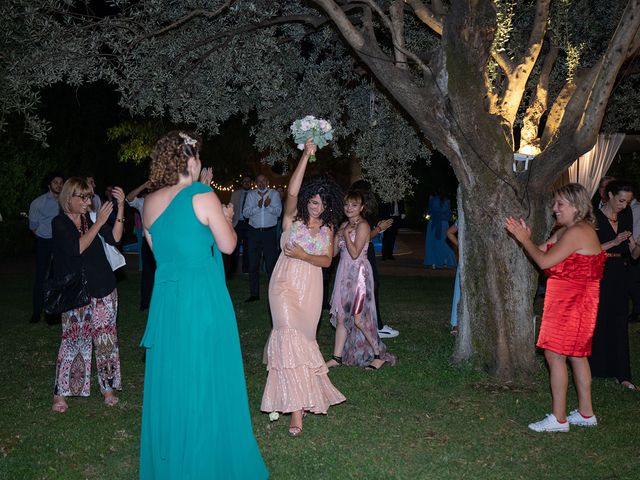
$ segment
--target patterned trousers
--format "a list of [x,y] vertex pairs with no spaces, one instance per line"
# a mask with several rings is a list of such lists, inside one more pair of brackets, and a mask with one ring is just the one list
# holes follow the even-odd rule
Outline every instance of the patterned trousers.
[[62,325],[62,339],[58,355],[54,391],[54,395],[67,396],[90,396],[91,361],[92,347],[95,351],[98,382],[102,394],[112,390],[121,390],[121,375],[116,323],[117,309],[117,290],[115,290],[103,298],[91,298],[91,303],[83,307],[65,312],[61,315]]

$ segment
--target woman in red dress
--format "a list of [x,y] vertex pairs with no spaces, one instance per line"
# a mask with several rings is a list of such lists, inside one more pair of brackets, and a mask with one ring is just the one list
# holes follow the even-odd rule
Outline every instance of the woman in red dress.
[[[587,358],[591,353],[591,343],[597,315],[599,296],[599,283],[602,276],[606,257],[594,228],[594,217],[589,196],[583,186],[575,183],[563,186],[554,192],[553,212],[559,227],[543,245],[537,246],[532,242],[530,229],[522,219],[507,218],[506,228],[522,245],[528,255],[548,276],[543,314],[537,346],[543,350],[549,367],[552,396],[552,413],[547,415],[543,420],[530,424],[529,428],[537,432],[550,431],[568,432],[570,424],[585,426],[597,425],[591,402],[591,372]],[[578,398],[578,409],[566,414],[566,399],[568,382],[567,359],[571,365]]]

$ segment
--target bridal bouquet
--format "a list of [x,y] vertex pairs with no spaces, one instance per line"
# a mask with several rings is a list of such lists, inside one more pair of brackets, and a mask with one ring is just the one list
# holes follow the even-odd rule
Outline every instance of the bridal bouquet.
[[[322,148],[327,145],[328,141],[332,139],[333,132],[331,124],[327,121],[323,119],[318,119],[313,116],[307,116],[302,119],[294,121],[290,128],[298,149],[304,150],[304,143],[311,138],[318,148]],[[315,161],[315,156],[310,156],[309,162]]]

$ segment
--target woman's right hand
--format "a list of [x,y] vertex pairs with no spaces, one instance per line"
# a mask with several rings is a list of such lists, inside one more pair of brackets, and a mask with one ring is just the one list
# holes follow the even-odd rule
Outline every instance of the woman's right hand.
[[227,221],[231,223],[233,222],[234,212],[234,205],[231,203],[227,204],[222,204],[222,210],[225,217]]
[[107,222],[112,212],[113,208],[113,202],[105,202],[98,211],[96,217],[96,223],[100,228]]
[[315,154],[317,150],[317,146],[313,141],[312,139],[308,139],[305,143],[303,154],[304,156],[305,154],[309,156],[315,155]]
[[505,224],[505,227],[509,233],[511,233],[521,244],[527,240],[531,238],[531,231],[528,225],[521,219],[517,220],[512,217],[507,217]]
[[619,245],[631,237],[632,233],[633,232],[627,231],[623,231],[625,232],[618,233],[616,237],[613,241],[616,246]]

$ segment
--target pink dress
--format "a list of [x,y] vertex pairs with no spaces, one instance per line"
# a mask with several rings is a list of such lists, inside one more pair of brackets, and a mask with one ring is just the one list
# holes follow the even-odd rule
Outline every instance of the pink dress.
[[[362,366],[368,366],[374,359],[374,351],[361,330],[354,324],[354,316],[360,314],[364,328],[371,338],[375,338],[378,343],[380,359],[394,365],[396,361],[396,357],[388,352],[385,345],[378,336],[373,277],[371,266],[367,258],[368,242],[357,258],[353,259],[347,249],[344,240],[341,239],[339,244],[340,252],[340,259],[336,274],[331,301],[331,322],[335,327],[337,317],[344,318],[345,326],[347,330],[347,337],[342,355],[343,364]],[[352,234],[352,240],[355,240],[355,230]]]
[[[273,323],[273,328],[267,346],[267,365],[268,375],[260,409],[265,412],[294,412],[302,409],[319,414],[325,414],[330,406],[347,400],[332,384],[327,375],[328,371],[316,341],[316,331],[321,314],[323,285],[321,268],[304,261],[288,257],[281,253],[272,274],[269,285],[269,299]],[[290,228],[282,234],[281,241],[282,248],[288,242],[296,242],[308,253],[315,255],[327,254],[330,242],[331,229],[323,226],[317,235],[313,236],[303,222],[294,222]]]

